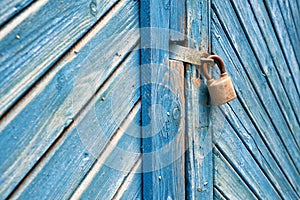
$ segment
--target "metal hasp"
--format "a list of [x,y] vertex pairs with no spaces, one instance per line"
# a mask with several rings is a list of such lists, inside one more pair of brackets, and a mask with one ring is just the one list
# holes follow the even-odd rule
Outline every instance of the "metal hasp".
[[208,65],[212,65],[214,64],[214,60],[212,59],[207,59],[207,57],[211,54],[205,53],[207,52],[197,50],[190,48],[174,44],[171,44],[170,47],[170,58],[172,59],[199,66],[203,64],[204,62],[210,64]]
[[[175,44],[170,44],[170,58],[195,65],[199,66],[203,65],[203,70],[204,74],[207,79],[207,85],[211,99],[211,105],[219,105],[224,104],[236,98],[237,97],[230,77],[228,75],[225,69],[224,61],[219,56],[215,55],[210,55],[205,52],[196,50]],[[216,62],[221,72],[220,78],[215,80],[209,75],[208,70],[208,66],[213,66]]]
[[214,105],[219,105],[224,104],[236,98],[237,97],[231,80],[225,69],[225,66],[223,61],[220,56],[215,55],[211,55],[207,57],[209,58],[207,59],[213,59],[218,66],[221,72],[220,78],[216,79],[216,80],[211,77],[208,72],[207,66],[207,62],[203,64],[203,68],[204,74],[207,80],[207,85],[211,99],[211,104]]

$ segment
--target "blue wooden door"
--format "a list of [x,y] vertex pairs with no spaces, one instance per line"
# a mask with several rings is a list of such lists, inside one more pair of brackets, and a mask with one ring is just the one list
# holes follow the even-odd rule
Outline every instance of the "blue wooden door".
[[233,0],[229,1],[220,1],[214,0],[212,4],[211,30],[212,42],[212,51],[220,55],[227,65],[227,70],[232,77],[238,96],[236,100],[217,108],[211,108],[212,117],[210,122],[214,140],[215,147],[213,151],[214,187],[214,197],[218,199],[299,199],[300,193],[300,177],[299,173],[300,165],[299,137],[300,133],[299,124],[300,114],[299,109],[300,101],[299,96],[300,82],[299,67],[300,61],[299,24],[299,1],[275,1],[271,0],[263,1],[252,0],[246,1]]
[[[0,199],[299,199],[300,193],[299,109],[300,101],[300,45],[299,2],[295,0],[250,0],[246,1],[238,0],[223,1],[211,0],[85,0],[81,1],[19,0],[0,1],[0,179]],[[170,47],[172,43],[221,56],[234,83],[238,98],[226,105],[211,107],[206,82],[199,67],[174,59]],[[210,71],[215,78],[219,75],[218,69]]]

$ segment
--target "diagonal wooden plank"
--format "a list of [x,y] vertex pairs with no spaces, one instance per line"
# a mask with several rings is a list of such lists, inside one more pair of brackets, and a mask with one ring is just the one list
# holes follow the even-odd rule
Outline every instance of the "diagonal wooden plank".
[[227,197],[225,198],[223,194],[218,190],[219,189],[214,187],[213,195],[213,199],[218,200],[224,200],[229,199]]
[[[239,118],[243,120],[243,124],[253,124],[256,130],[251,135],[256,142],[263,141],[258,144],[265,144],[266,148],[270,150],[267,152],[261,151],[265,154],[271,154],[274,159],[279,166],[282,172],[277,173],[282,173],[286,176],[293,188],[297,191],[298,184],[299,180],[299,174],[297,170],[293,164],[285,147],[280,139],[271,123],[271,119],[268,118],[266,112],[262,106],[252,86],[248,76],[240,66],[243,66],[239,59],[225,34],[218,23],[215,22],[211,24],[214,31],[213,37],[214,51],[219,54],[228,65],[227,72],[233,76],[231,76],[233,81],[239,98],[243,108],[235,107],[235,112],[240,113]],[[250,122],[245,121],[244,116],[239,109],[243,109],[247,114],[250,120]],[[233,101],[230,105],[236,105]],[[214,21],[218,20],[214,18]]]
[[[128,51],[132,50],[139,40],[139,35],[137,31],[138,25],[138,2],[123,1],[115,8],[116,9],[101,22],[79,43],[67,54],[43,80],[36,84],[34,88],[1,122],[0,144],[3,152],[0,157],[1,187],[0,186],[1,195],[8,195],[12,190],[24,177],[62,132],[73,120],[78,113],[124,59],[128,55]],[[112,38],[107,38],[108,34]],[[135,52],[138,57],[139,52]],[[114,44],[123,44],[119,46]]]
[[[241,25],[238,21],[235,13],[229,2],[222,1],[214,4],[214,11],[218,17],[218,18],[222,19],[219,26],[222,27],[228,36],[232,46],[234,46],[236,53],[241,60],[243,68],[250,79],[253,86],[258,95],[259,100],[262,102],[262,105],[267,112],[265,115],[271,118],[270,123],[275,129],[280,139],[284,143],[285,147],[289,153],[291,159],[296,167],[296,169],[300,169],[300,165],[299,148],[295,139],[298,137],[299,133],[292,130],[290,126],[286,121],[283,114],[279,104],[276,100],[275,96],[273,92],[268,84],[267,79],[263,74],[255,57],[254,52],[250,45],[248,40],[243,30]],[[298,124],[291,124],[297,128]],[[289,137],[292,135],[294,137]]]
[[287,85],[281,82],[280,78],[281,74],[286,74],[286,67],[281,73],[277,73],[276,69],[278,65],[275,65],[272,58],[272,55],[268,53],[269,49],[265,42],[263,42],[264,38],[260,31],[257,23],[252,13],[251,8],[249,4],[234,0],[233,3],[234,10],[236,11],[241,24],[249,24],[243,27],[247,38],[255,56],[258,61],[259,67],[265,75],[268,85],[275,98],[278,103],[281,112],[295,140],[299,148],[300,142],[300,129],[299,124],[300,112],[299,108],[300,100],[297,95],[293,94],[293,93],[288,96],[295,97],[290,100],[296,100],[296,102],[291,102],[287,95],[288,94],[285,89],[286,88],[290,87],[290,85]]
[[281,15],[284,22],[284,27],[281,28],[285,28],[287,32],[292,46],[290,47],[294,50],[299,66],[300,64],[300,35],[298,34],[297,33],[296,24],[299,24],[299,20],[295,22],[293,18],[291,8],[288,0],[287,1],[279,0],[271,0],[272,6],[275,6],[279,8],[279,14]]
[[18,15],[15,19],[0,30],[0,51],[1,55],[0,60],[0,86],[1,84],[0,93],[1,97],[0,104],[0,117],[2,117],[8,110],[42,75],[46,73],[51,66],[58,61],[60,57],[86,33],[111,7],[115,4],[116,0],[111,1],[107,0],[78,1],[71,3],[67,0],[61,1],[52,1],[47,0],[43,1],[38,1],[32,5],[20,15]]
[[[220,198],[218,199],[225,199],[222,194],[223,192],[226,196],[226,199],[231,199],[235,200],[246,199],[248,200],[253,199],[258,199],[249,188],[227,161],[222,154],[218,149],[214,149],[213,152],[214,152],[213,156],[215,157],[213,158],[214,164],[214,187],[217,188],[217,189],[215,194],[219,196]],[[222,193],[218,192],[221,191]]]
[[300,22],[299,24],[300,18],[299,9],[297,3],[297,1],[292,0],[288,0],[289,6],[290,10],[291,8],[292,16],[295,27],[296,31],[295,29],[297,35],[298,35],[299,38],[300,34]]
[[230,106],[222,106],[222,112],[227,119],[230,125],[233,128],[243,144],[245,145],[251,155],[262,170],[265,175],[270,181],[274,187],[278,192],[282,198],[287,199],[296,199],[298,196],[292,185],[290,184],[288,179],[285,176],[285,171],[275,162],[274,158],[264,142],[260,137],[257,132],[251,120],[247,116],[241,105],[236,101],[231,103],[230,102]]
[[[265,199],[280,199],[281,197],[266,176],[262,171],[248,151],[240,139],[237,137],[235,132],[227,121],[222,122],[224,123],[219,123],[221,127],[215,126],[214,139],[215,147],[225,156],[226,160],[230,163],[234,170],[243,180],[256,197],[259,197]],[[224,181],[224,179],[228,179],[230,177],[222,177]],[[216,112],[219,116],[223,117],[221,114]],[[214,179],[221,178],[214,176]],[[226,183],[230,186],[230,181]],[[234,195],[234,193],[231,194]]]
[[[140,112],[141,104],[139,101],[128,115],[106,146],[105,148],[84,178],[70,199],[74,200],[77,199],[108,199],[119,198],[122,196],[122,192],[127,189],[130,183],[126,183],[126,179],[131,179],[135,173],[139,173],[138,168],[141,162],[140,149],[141,144],[140,135],[140,125],[135,123],[140,121]],[[136,187],[141,188],[141,185],[136,185]]]
[[34,1],[32,0],[5,0],[1,1],[0,2],[0,26],[3,26],[6,21],[13,17],[17,14],[19,13],[27,6],[32,2]]
[[[119,127],[137,103],[140,98],[140,94],[139,90],[133,90],[133,85],[138,87],[140,83],[139,78],[140,74],[139,69],[139,52],[137,51],[131,55],[105,84],[102,88],[92,99],[82,112],[77,116],[72,124],[65,130],[63,134],[47,152],[36,166],[22,182],[11,196],[13,198],[30,199],[34,197],[41,199],[55,198],[56,199],[68,199],[86,175],[90,170],[93,164],[101,153],[111,147],[110,141],[118,129],[121,136],[127,126]],[[138,142],[139,138],[133,139],[126,138],[125,141],[133,142],[132,147],[139,150],[140,146]],[[125,175],[121,172],[121,180],[117,180],[121,183]],[[129,159],[137,160],[138,155]],[[118,108],[118,116],[116,113],[115,108]],[[123,164],[121,167],[130,167]],[[115,190],[121,185],[117,184]],[[108,159],[111,154],[106,154]],[[105,195],[112,195],[115,193],[109,194],[109,192]],[[130,116],[129,121],[134,119]],[[139,126],[135,126],[139,131]],[[139,134],[138,131],[133,133]],[[118,154],[113,155],[118,156]]]
[[[252,3],[253,7],[258,5],[265,8],[271,20],[271,22],[276,33],[276,36],[279,41],[280,44],[283,52],[288,63],[288,69],[289,69],[294,80],[294,83],[298,91],[298,96],[300,93],[300,83],[299,79],[300,75],[300,60],[299,56],[300,52],[296,51],[292,48],[293,46],[291,39],[286,36],[290,35],[288,33],[287,27],[285,26],[283,17],[279,9],[280,9],[277,3],[277,0],[268,1],[264,0],[264,1],[251,0],[255,2]],[[259,5],[262,4],[264,5]]]

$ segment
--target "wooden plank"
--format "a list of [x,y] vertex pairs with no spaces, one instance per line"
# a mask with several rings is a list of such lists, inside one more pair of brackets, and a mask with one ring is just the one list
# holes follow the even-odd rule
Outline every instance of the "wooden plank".
[[225,200],[229,198],[225,198],[223,194],[221,194],[221,192],[216,188],[214,188],[213,195],[213,199],[218,200]]
[[4,22],[5,22],[20,12],[27,6],[32,2],[34,1],[32,0],[6,0],[0,2],[0,26],[3,26]]
[[[288,63],[288,68],[290,71],[294,80],[298,93],[299,96],[300,92],[300,83],[299,79],[300,75],[300,69],[299,65],[300,61],[298,60],[300,52],[295,52],[293,48],[289,48],[293,46],[292,42],[288,36],[288,34],[286,26],[284,25],[284,21],[279,9],[279,7],[277,6],[275,1],[264,1],[265,10],[266,10],[272,22],[273,28],[274,28],[282,50]],[[263,3],[263,2],[255,0],[254,0],[253,7]]]
[[266,15],[267,11],[264,5],[259,1],[253,1],[250,5],[255,16],[255,18],[258,24],[267,46],[268,50],[265,52],[270,52],[273,61],[280,76],[280,78],[285,89],[294,111],[299,121],[300,117],[299,104],[299,97],[297,89],[295,83],[293,82],[292,75],[288,69],[287,71],[287,66],[290,65],[290,61],[285,59],[284,54],[281,49],[279,41],[277,39],[276,34],[269,16]]
[[[122,1],[116,9],[94,28],[92,32],[85,37],[83,41],[72,49],[39,84],[37,84],[33,90],[1,121],[0,130],[0,143],[3,153],[0,157],[0,171],[3,177],[0,189],[0,194],[5,196],[9,194],[12,190],[31,168],[68,125],[72,122],[74,118],[82,108],[113,72],[128,53],[135,46],[139,39],[139,33],[131,30],[138,29],[138,2]],[[113,37],[107,39],[107,34]],[[79,52],[74,55],[74,51]]]
[[[221,191],[225,194],[228,199],[236,200],[245,199],[258,199],[249,188],[241,178],[225,159],[218,149],[214,149],[213,152],[214,152],[213,156],[215,157],[213,158],[214,164],[214,187],[218,188],[217,192],[218,191]],[[220,199],[225,199],[224,197]]]
[[[275,97],[275,98],[278,103],[281,112],[287,125],[295,139],[296,145],[298,144],[298,149],[300,142],[300,125],[299,127],[300,112],[299,108],[300,100],[296,94],[290,94],[290,96],[296,97],[297,102],[294,102],[294,106],[291,105],[289,99],[285,90],[290,85],[285,85],[281,83],[280,77],[280,73],[277,73],[276,69],[276,65],[274,65],[271,54],[269,54],[268,46],[263,42],[264,38],[259,29],[258,25],[252,12],[249,3],[243,3],[239,1],[234,0],[234,8],[242,24],[246,24],[248,25],[243,27],[246,35],[249,40],[249,43],[258,62],[260,68],[265,75],[267,83]],[[281,72],[281,73],[285,74],[287,70],[286,70]]]
[[[115,133],[100,156],[98,157],[96,162],[79,186],[73,194],[71,199],[109,199],[116,198],[118,199],[127,188],[129,184],[126,183],[126,179],[130,179],[130,173],[139,173],[137,170],[141,161],[140,152],[141,140],[140,125],[135,123],[140,121],[140,113],[141,103],[139,102],[132,110],[131,112],[118,129],[117,133]],[[135,185],[140,188],[141,188],[141,185]]]
[[143,158],[143,199],[163,199],[174,198],[185,199],[184,165],[184,158],[182,157],[184,150],[184,105],[183,82],[182,65],[172,61],[169,65],[169,30],[170,1],[148,0],[143,0],[140,7],[141,11],[141,24],[142,72],[141,78],[142,82],[142,130],[143,140],[142,144]]
[[[259,140],[260,136],[270,152],[264,152],[262,151],[265,155],[270,153],[274,158],[276,162],[293,187],[297,191],[298,184],[299,180],[299,176],[298,172],[296,168],[293,164],[291,159],[285,147],[277,134],[268,117],[261,104],[247,75],[241,67],[242,65],[240,61],[233,48],[226,37],[224,32],[217,21],[216,16],[214,16],[214,23],[212,23],[212,27],[214,31],[213,39],[214,49],[212,50],[222,57],[225,63],[228,63],[227,68],[228,73],[232,75],[232,79],[235,86],[236,91],[241,102],[242,108],[238,107],[234,109],[236,113],[239,113],[239,119],[242,120],[243,124],[253,124],[256,130],[257,131],[253,130],[252,136],[257,144],[262,144]],[[248,121],[244,118],[245,114],[241,113],[240,109],[244,109],[249,117]],[[234,105],[235,100],[229,105]]]
[[300,20],[299,8],[297,4],[297,1],[292,0],[288,0],[289,4],[289,8],[291,9],[293,19],[296,30],[295,30],[298,36],[300,35],[300,24],[298,23]]
[[[241,25],[238,21],[233,9],[230,4],[222,1],[214,5],[214,10],[217,14],[222,20],[220,27],[225,21],[226,26],[223,27],[230,38],[229,39],[236,50],[236,52],[242,60],[242,65],[245,70],[245,72],[249,77],[254,88],[258,95],[259,100],[263,102],[262,106],[266,109],[267,113],[265,114],[272,119],[270,122],[274,127],[289,153],[292,160],[297,169],[300,169],[300,165],[299,148],[294,138],[298,138],[299,132],[293,132],[290,128],[289,124],[285,120],[279,105],[276,101],[275,97],[272,91],[269,87],[267,79],[259,68],[255,66],[259,66],[258,62],[248,42],[247,38],[244,34],[244,32],[241,28]],[[297,128],[298,124],[291,124]],[[245,67],[247,66],[252,66],[254,67]],[[294,136],[291,139],[291,135]]]
[[[40,199],[46,199],[50,198],[61,199],[68,199],[89,171],[96,159],[103,154],[108,156],[110,154],[101,153],[105,150],[111,150],[111,143],[109,143],[120,126],[119,133],[126,131],[126,126],[120,127],[121,124],[132,109],[137,103],[140,97],[140,89],[133,90],[131,86],[139,86],[140,82],[139,79],[140,75],[139,66],[139,51],[130,55],[114,75],[106,82],[102,88],[93,98],[85,108],[64,133],[46,153],[43,158],[22,182],[17,189],[10,197],[14,198],[29,199],[33,197]],[[113,109],[118,107],[118,116]],[[131,139],[134,143],[139,141],[139,139],[133,140]],[[136,160],[140,157],[136,154]],[[132,121],[132,116],[128,118]]]
[[[234,169],[235,173],[239,174],[247,186],[255,195],[257,197],[264,199],[280,199],[281,197],[257,164],[240,139],[237,137],[235,132],[227,121],[222,122],[223,127],[214,127],[215,131],[214,140],[215,146],[218,150],[222,152],[226,159],[231,165]],[[221,183],[227,179],[228,181],[229,177],[224,176],[222,179]],[[215,173],[214,178],[218,179]],[[222,117],[221,113],[217,114]],[[226,186],[230,183],[225,183]],[[217,166],[214,167],[219,170]],[[225,195],[228,196],[228,194]]]
[[116,0],[111,1],[107,0],[95,0],[87,2],[83,1],[79,1],[71,3],[66,0],[61,1],[39,1],[26,10],[22,15],[17,16],[14,20],[5,26],[0,32],[0,47],[1,51],[0,66],[0,72],[2,75],[0,78],[0,93],[1,97],[0,106],[0,117],[43,75],[53,64],[57,62],[62,55],[75,43],[112,7]]
[[185,1],[183,0],[171,0],[170,3],[170,40],[175,41],[183,41],[185,40],[185,36],[186,22],[186,14]]
[[[199,75],[196,71],[196,67],[188,65],[186,69],[186,87],[187,129],[187,143],[188,147],[186,156],[187,162],[186,170],[187,184],[187,199],[210,199],[213,197],[212,164],[212,147],[211,132],[208,131],[209,121],[208,91],[203,78],[199,79]],[[199,48],[204,51],[209,51],[210,43],[209,29],[210,19],[210,1],[204,0],[202,1],[187,1],[187,34],[189,38],[189,44],[190,48]]]
[[118,190],[118,191],[114,197],[113,198],[114,200],[117,199],[122,199],[126,200],[131,199],[137,199],[141,200],[142,198],[142,173],[141,169],[142,163],[141,165],[141,160],[140,158],[138,162],[137,162],[132,170],[122,185]]
[[[298,61],[298,65],[300,65],[300,36],[297,32],[296,26],[293,18],[291,9],[289,3],[289,1],[277,0],[273,0],[269,3],[272,3],[272,6],[277,7],[280,9],[278,10],[284,22],[284,27],[280,27],[283,28],[285,28],[288,34],[288,36],[291,42],[291,44],[296,56],[296,60]],[[299,21],[296,22],[299,23]]]
[[240,139],[246,147],[251,155],[262,170],[265,175],[270,181],[280,195],[284,199],[296,199],[299,197],[293,187],[285,176],[285,170],[280,168],[274,159],[271,152],[269,151],[264,142],[260,137],[250,119],[248,119],[247,114],[243,109],[239,102],[236,101],[229,104],[231,105],[226,105],[222,106],[222,112],[227,119],[230,124],[237,134]]

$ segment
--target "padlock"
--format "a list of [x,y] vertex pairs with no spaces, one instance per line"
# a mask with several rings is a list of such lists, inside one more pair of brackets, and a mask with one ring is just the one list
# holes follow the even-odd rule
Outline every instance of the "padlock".
[[230,77],[229,76],[226,71],[225,68],[223,60],[219,56],[215,55],[211,55],[207,58],[209,59],[213,59],[218,66],[221,72],[220,78],[216,79],[214,79],[209,75],[207,67],[207,63],[203,63],[203,68],[204,74],[207,80],[207,85],[211,99],[211,104],[214,105],[219,105],[224,104],[236,98],[237,97]]

